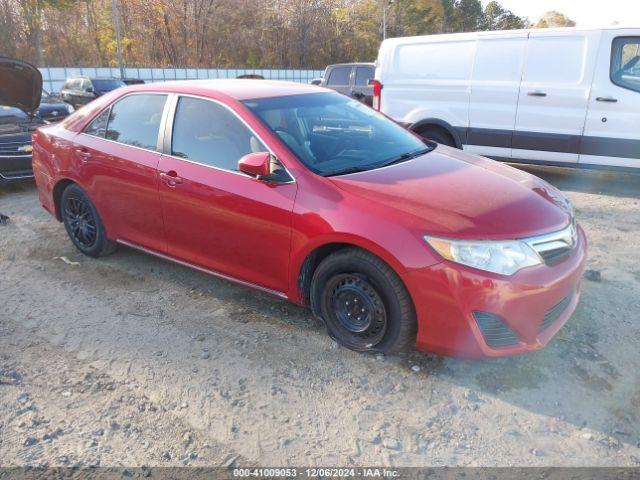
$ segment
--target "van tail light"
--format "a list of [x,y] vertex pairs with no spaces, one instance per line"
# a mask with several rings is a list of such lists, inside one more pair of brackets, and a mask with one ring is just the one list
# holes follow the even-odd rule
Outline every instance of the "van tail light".
[[373,108],[378,111],[380,111],[381,105],[381,94],[383,86],[380,81],[374,79],[373,84]]

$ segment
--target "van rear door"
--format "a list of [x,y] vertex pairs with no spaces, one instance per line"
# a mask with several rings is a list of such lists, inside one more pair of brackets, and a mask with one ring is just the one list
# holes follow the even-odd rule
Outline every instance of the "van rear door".
[[579,162],[585,164],[640,168],[640,29],[619,30],[605,30],[603,33],[591,95],[589,99],[589,108]]
[[512,141],[512,158],[530,160],[542,162],[576,164],[578,160],[579,147],[585,124],[587,105],[594,71],[598,45],[601,32],[597,31],[538,31],[530,32],[527,49],[519,98],[515,129]]
[[464,149],[478,154],[500,158],[511,158],[511,146],[512,136],[515,125],[521,77],[528,34],[524,32],[505,35],[499,34],[480,35],[478,39],[472,79],[469,112],[469,127]]

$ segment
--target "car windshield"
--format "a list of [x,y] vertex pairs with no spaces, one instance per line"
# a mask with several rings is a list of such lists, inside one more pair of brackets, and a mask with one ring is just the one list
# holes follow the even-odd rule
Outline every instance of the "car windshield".
[[381,114],[357,101],[337,93],[317,93],[249,100],[242,102],[252,111],[273,131],[277,134],[295,155],[312,171],[322,176],[331,176],[373,169],[412,158],[428,152],[435,147],[426,145],[421,140]]
[[93,79],[92,82],[94,89],[100,92],[108,92],[116,89],[120,87],[125,86],[125,83],[118,79]]

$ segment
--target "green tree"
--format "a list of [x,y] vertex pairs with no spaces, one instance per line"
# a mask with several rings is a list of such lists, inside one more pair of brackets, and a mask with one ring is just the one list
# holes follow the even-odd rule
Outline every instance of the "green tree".
[[396,29],[396,35],[405,35],[409,36],[430,34],[439,32],[442,22],[444,14],[444,8],[441,0],[396,0],[398,4],[398,8],[397,12],[401,12],[400,18],[395,19],[399,26]]
[[535,25],[534,28],[544,28],[567,27],[572,27],[577,24],[572,20],[563,14],[559,12],[555,11],[550,11],[545,13]]
[[482,30],[505,30],[526,28],[529,22],[525,19],[516,15],[509,10],[501,6],[498,2],[494,0],[488,3],[485,7],[481,26]]

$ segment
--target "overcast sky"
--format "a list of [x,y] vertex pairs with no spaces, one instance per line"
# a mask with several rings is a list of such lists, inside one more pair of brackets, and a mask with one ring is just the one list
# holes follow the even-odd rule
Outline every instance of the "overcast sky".
[[[518,15],[528,17],[534,24],[546,11],[555,10],[561,12],[576,22],[578,26],[602,26],[609,25],[615,21],[625,25],[631,25],[640,27],[640,0],[516,0],[498,0],[501,5]],[[491,0],[483,0],[484,5]]]

